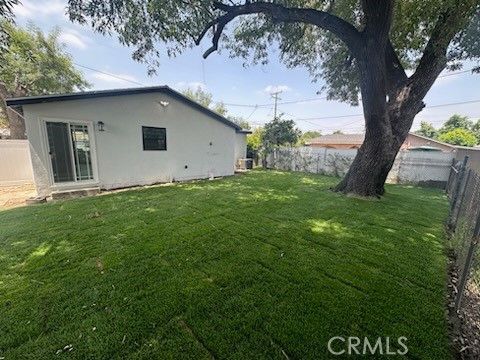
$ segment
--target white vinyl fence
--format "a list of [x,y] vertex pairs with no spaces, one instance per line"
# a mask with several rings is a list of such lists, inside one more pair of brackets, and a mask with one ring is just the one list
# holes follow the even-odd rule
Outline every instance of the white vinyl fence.
[[33,183],[33,173],[28,140],[0,140],[0,186],[12,186]]
[[[267,167],[272,169],[309,172],[341,177],[346,173],[358,150],[343,150],[322,148],[302,147],[293,148],[285,147],[274,149],[267,157]],[[455,155],[455,153],[412,151],[400,151],[389,175],[387,181],[391,183],[427,185],[431,186],[444,187],[448,179],[451,164]]]

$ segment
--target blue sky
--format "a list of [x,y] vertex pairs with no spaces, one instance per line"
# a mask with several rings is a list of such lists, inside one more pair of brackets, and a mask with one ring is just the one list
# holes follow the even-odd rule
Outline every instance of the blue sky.
[[[273,103],[270,93],[276,89],[282,90],[281,101],[292,101],[322,97],[316,94],[322,83],[312,84],[306,69],[288,69],[277,61],[276,49],[272,46],[269,64],[245,67],[240,59],[230,59],[227,53],[214,53],[204,61],[202,57],[202,47],[196,47],[175,58],[165,56],[160,59],[161,64],[155,76],[151,77],[147,75],[146,65],[137,63],[131,59],[131,50],[121,46],[115,37],[107,37],[94,33],[90,28],[71,23],[65,15],[66,0],[22,0],[22,4],[15,8],[16,21],[22,26],[31,21],[47,32],[57,25],[61,30],[61,41],[65,43],[76,64],[100,70],[131,81],[126,81],[104,74],[78,67],[92,84],[94,89],[103,89],[140,86],[132,82],[136,82],[146,85],[168,85],[178,90],[200,86],[213,94],[214,100],[235,104],[272,104],[264,107],[249,107],[227,106],[230,114],[248,118],[251,123],[260,125],[271,119],[273,115]],[[293,118],[301,130],[319,130],[326,134],[338,129],[350,133],[363,131],[363,117],[354,115],[361,113],[361,107],[352,107],[336,101],[317,100],[293,104],[279,104],[279,112],[284,112],[288,118]],[[474,100],[480,100],[480,75],[466,73],[439,78],[425,99],[427,106]],[[421,120],[431,121],[437,128],[454,113],[458,113],[469,116],[474,119],[480,118],[480,102],[462,105],[425,108],[416,118],[413,129],[417,128]],[[472,64],[465,64],[464,69],[472,68]]]

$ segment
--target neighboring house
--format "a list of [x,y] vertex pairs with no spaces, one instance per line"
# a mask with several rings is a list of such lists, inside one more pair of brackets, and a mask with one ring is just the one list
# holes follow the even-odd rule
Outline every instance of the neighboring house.
[[[313,139],[307,142],[306,146],[339,149],[358,149],[364,141],[364,133],[359,134],[338,134],[324,135]],[[413,133],[409,133],[401,148],[404,150],[440,150],[444,152],[452,152],[456,150],[455,146],[448,144]]]
[[402,146],[402,149],[408,150],[412,150],[419,149],[419,150],[432,148],[435,149],[439,149],[443,152],[452,152],[456,151],[456,146],[446,143],[433,139],[420,135],[413,133],[409,133],[405,141]]
[[39,195],[49,195],[56,192],[89,188],[96,189],[109,189],[156,183],[233,175],[237,160],[246,157],[246,131],[236,124],[165,86],[99,91],[9,99],[7,106],[22,106],[24,114],[36,186]]
[[480,147],[473,147],[457,146],[456,161],[463,161],[463,160],[467,155],[469,157],[468,162],[468,167],[474,170],[479,174],[480,174]]
[[309,140],[311,141],[306,142],[306,146],[327,148],[338,149],[358,149],[364,141],[364,133],[360,134],[335,134],[325,135]]

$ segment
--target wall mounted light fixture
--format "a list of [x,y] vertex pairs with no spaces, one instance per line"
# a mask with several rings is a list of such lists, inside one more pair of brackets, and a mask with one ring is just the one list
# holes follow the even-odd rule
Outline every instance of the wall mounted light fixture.
[[104,126],[105,125],[103,121],[98,121],[97,123],[97,127],[98,131],[102,132],[105,131]]

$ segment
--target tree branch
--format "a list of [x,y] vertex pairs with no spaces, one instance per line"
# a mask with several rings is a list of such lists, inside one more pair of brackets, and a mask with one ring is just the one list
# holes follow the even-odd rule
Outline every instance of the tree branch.
[[336,16],[326,12],[307,8],[291,8],[281,5],[269,2],[256,2],[252,3],[248,2],[242,5],[229,5],[219,2],[214,2],[214,8],[226,13],[208,23],[195,42],[198,45],[210,28],[214,28],[214,35],[212,41],[212,46],[207,50],[203,56],[205,58],[218,49],[218,43],[222,33],[226,25],[235,18],[239,16],[253,14],[263,14],[270,17],[273,21],[277,22],[296,23],[296,22],[314,25],[331,32],[343,41],[355,56],[362,40],[360,34],[354,26],[346,21]]
[[470,19],[477,9],[478,5],[477,0],[457,0],[442,12],[437,20],[431,36],[425,48],[423,55],[415,72],[411,77],[413,94],[419,98],[423,98],[436,80],[439,74],[443,71],[447,64],[447,51],[451,41]]
[[393,12],[395,1],[393,0],[362,0],[362,9],[365,16],[365,27],[363,31],[365,33],[370,37],[377,39],[387,40],[393,18]]
[[392,94],[403,84],[409,79],[405,71],[403,66],[400,61],[394,48],[390,41],[388,41],[386,49],[385,60],[386,64],[387,76],[387,85],[388,93]]

